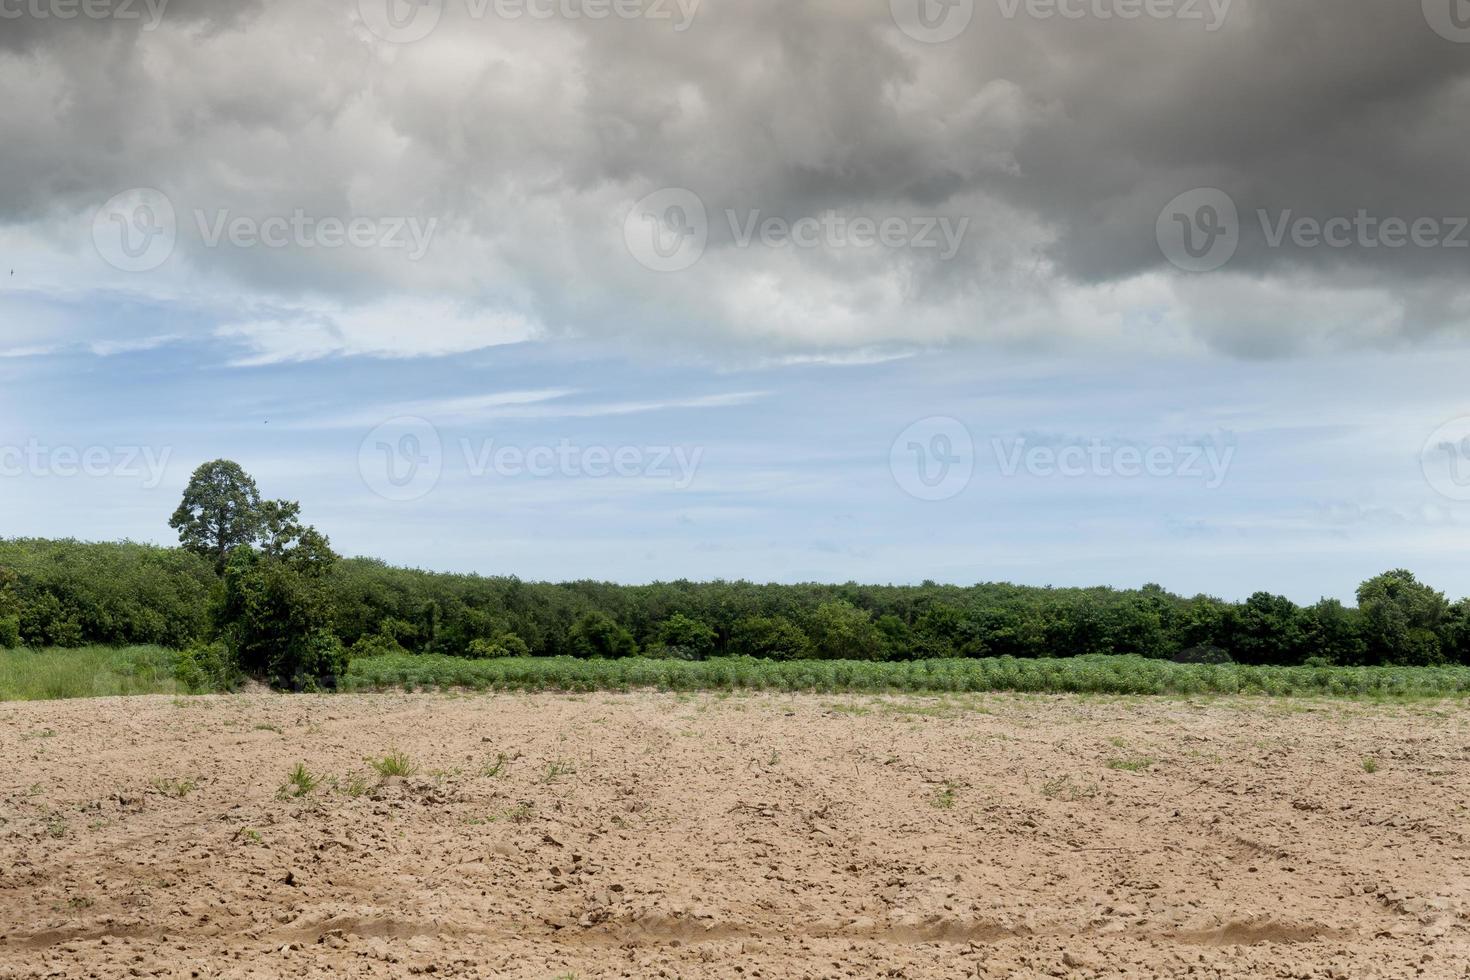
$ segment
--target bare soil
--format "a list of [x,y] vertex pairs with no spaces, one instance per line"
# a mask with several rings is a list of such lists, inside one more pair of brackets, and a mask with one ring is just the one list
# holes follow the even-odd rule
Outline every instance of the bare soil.
[[[232,697],[109,699],[0,706],[0,977],[692,977],[1470,977],[1470,709],[1453,703],[1386,707],[1345,702],[988,696],[968,698],[668,695],[376,695],[317,697],[250,694]],[[419,771],[385,780],[365,761],[401,749]],[[302,797],[278,792],[298,761],[324,782]]]

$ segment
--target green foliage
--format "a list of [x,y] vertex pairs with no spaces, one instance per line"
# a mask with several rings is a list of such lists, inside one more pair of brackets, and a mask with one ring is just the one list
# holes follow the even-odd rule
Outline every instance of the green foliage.
[[178,532],[181,545],[186,549],[211,561],[218,573],[223,573],[228,556],[233,549],[254,542],[262,526],[261,498],[255,482],[237,463],[221,459],[200,465],[192,475],[179,506],[168,523]]
[[330,631],[360,659],[415,652],[487,659],[530,656],[629,657],[642,650],[652,657],[695,660],[734,655],[776,660],[837,659],[900,661],[985,657],[1050,658],[1129,653],[1165,660],[1215,659],[1254,665],[1470,664],[1470,602],[1446,603],[1442,595],[1400,570],[1364,582],[1357,609],[1328,598],[1306,607],[1264,591],[1237,605],[1207,596],[1177,597],[1154,585],[1135,590],[1024,587],[1006,584],[890,586],[675,581],[625,587],[601,582],[527,583],[515,578],[427,573],[367,559],[338,560],[324,535],[300,523],[299,507],[287,501],[267,501],[254,542],[239,548],[241,567],[217,578],[209,560],[184,549],[68,541],[0,540],[0,646],[77,647],[93,644],[187,647],[197,641],[224,640],[249,674],[295,684],[290,655],[338,661],[323,639],[303,645],[313,631]]
[[352,646],[350,650],[350,658],[355,659],[402,654],[408,652],[391,633],[384,632],[378,634],[360,637]]
[[1257,591],[1243,606],[1233,609],[1226,622],[1228,646],[1237,661],[1252,664],[1286,664],[1300,661],[1305,651],[1304,622],[1297,606],[1287,598]]
[[1462,599],[1448,610],[1441,626],[1442,651],[1448,662],[1463,663],[1470,663],[1470,599]]
[[810,653],[810,641],[806,634],[786,617],[778,615],[769,617],[751,616],[739,620],[731,631],[730,652],[736,655],[781,660],[805,659]]
[[1362,616],[1364,637],[1370,661],[1419,665],[1442,663],[1443,654],[1437,631],[1449,613],[1449,605],[1442,594],[1419,582],[1410,572],[1401,569],[1388,572],[1365,581],[1357,591],[1358,606]]
[[872,611],[858,608],[845,601],[822,603],[808,619],[806,631],[811,640],[812,655],[821,659],[855,659],[878,660],[883,650],[882,636],[872,622]]
[[571,649],[576,656],[614,658],[632,656],[637,653],[637,645],[630,633],[603,612],[587,612],[573,625],[569,637]]
[[21,645],[20,619],[17,615],[0,617],[0,649],[15,649]]
[[276,559],[245,546],[232,553],[225,573],[223,601],[219,612],[221,629],[241,668],[248,674],[266,678],[274,686],[297,690],[333,689],[346,668],[348,656],[340,640],[330,629],[329,610],[321,580],[320,556],[314,554],[305,562],[298,562],[294,550]]
[[184,646],[205,632],[208,622],[208,604],[215,579],[207,563],[184,551],[129,543],[95,544],[66,540],[0,539],[0,577],[11,584],[0,588],[0,618],[15,617],[22,645],[76,647],[88,644]]
[[472,641],[468,648],[468,656],[481,659],[504,657],[524,657],[530,654],[528,645],[516,634],[509,632],[498,633],[493,639],[477,639]]
[[1360,611],[1346,607],[1338,600],[1324,598],[1307,610],[1306,637],[1306,650],[1311,652],[1308,659],[1319,658],[1329,664],[1353,665],[1367,662],[1367,644],[1363,634]]
[[269,675],[273,684],[290,690],[306,692],[335,689],[347,671],[350,659],[340,640],[329,629],[321,628],[293,638],[287,649],[285,660],[273,663]]
[[714,630],[704,623],[677,612],[676,614],[660,623],[655,632],[655,648],[660,655],[687,660],[702,660],[714,653],[719,637]]
[[174,667],[174,677],[191,693],[206,693],[232,690],[238,686],[242,678],[238,665],[223,642],[208,643],[196,642],[177,654]]
[[0,566],[0,649],[15,649],[21,645],[20,618],[18,614],[19,602],[16,593],[19,575],[11,568]]

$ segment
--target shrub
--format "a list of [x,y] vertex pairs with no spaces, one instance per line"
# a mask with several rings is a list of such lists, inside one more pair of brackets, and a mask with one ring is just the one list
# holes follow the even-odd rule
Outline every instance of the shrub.
[[680,614],[676,614],[660,624],[656,632],[657,654],[664,657],[687,660],[703,660],[714,651],[718,638],[714,630],[702,622]]
[[469,657],[476,659],[483,659],[509,657],[523,657],[529,655],[529,646],[517,635],[510,632],[502,632],[492,639],[476,639],[470,643],[467,652]]
[[394,655],[400,655],[408,652],[398,641],[395,636],[386,632],[361,637],[350,647],[350,659],[357,659],[379,656]]
[[225,644],[198,642],[179,652],[174,663],[174,677],[192,693],[202,693],[230,690],[238,686],[242,676],[238,666]]
[[0,617],[0,648],[7,649],[17,649],[21,644],[19,616]]
[[293,639],[287,646],[285,656],[273,663],[270,675],[271,685],[296,691],[315,691],[335,689],[346,673],[350,658],[340,640],[327,629],[316,629],[305,636]]

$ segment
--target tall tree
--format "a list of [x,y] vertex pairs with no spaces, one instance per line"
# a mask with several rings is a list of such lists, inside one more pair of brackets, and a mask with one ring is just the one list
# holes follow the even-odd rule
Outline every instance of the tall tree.
[[177,531],[183,547],[213,561],[217,574],[223,574],[230,551],[236,547],[253,542],[261,531],[264,518],[259,491],[255,482],[236,462],[220,459],[201,465],[192,475],[179,506],[168,524]]
[[1408,570],[1398,569],[1381,574],[1359,585],[1357,596],[1365,636],[1376,662],[1418,665],[1439,663],[1443,655],[1436,631],[1449,612],[1449,606],[1443,594],[1420,582]]

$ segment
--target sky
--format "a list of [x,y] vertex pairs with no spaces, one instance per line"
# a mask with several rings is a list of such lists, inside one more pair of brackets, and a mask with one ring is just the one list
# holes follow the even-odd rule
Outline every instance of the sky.
[[167,520],[194,466],[219,456],[239,460],[269,496],[295,499],[341,551],[425,568],[550,579],[709,579],[1143,585],[1237,599],[1263,588],[1301,601],[1350,596],[1361,579],[1402,566],[1455,596],[1469,595],[1470,399],[1470,189],[1470,13],[1462,0],[808,0],[92,0],[0,0],[0,358],[0,534],[171,541]]

